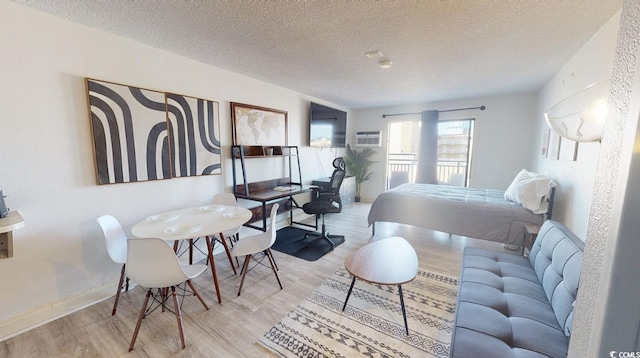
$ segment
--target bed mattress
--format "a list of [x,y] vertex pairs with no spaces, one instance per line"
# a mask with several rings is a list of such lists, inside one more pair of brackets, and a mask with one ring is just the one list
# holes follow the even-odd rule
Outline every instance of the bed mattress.
[[543,214],[536,214],[518,204],[504,199],[504,191],[489,189],[470,188],[428,184],[404,184],[379,195],[372,204],[368,217],[369,226],[378,222],[391,222],[411,225],[458,235],[516,245],[522,245],[524,240],[524,224],[529,223],[541,225],[544,219]]

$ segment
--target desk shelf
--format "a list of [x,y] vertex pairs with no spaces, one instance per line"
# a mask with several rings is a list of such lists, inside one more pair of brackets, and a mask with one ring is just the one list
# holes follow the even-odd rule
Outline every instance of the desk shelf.
[[241,146],[233,145],[232,148],[232,158],[236,159],[261,158],[279,156],[298,156],[298,151],[296,146]]
[[[245,146],[233,145],[231,149],[233,178],[233,191],[236,198],[259,202],[260,206],[252,210],[254,217],[253,222],[262,219],[262,227],[245,224],[251,227],[266,231],[266,220],[271,207],[274,203],[281,203],[281,211],[291,210],[291,222],[293,222],[293,209],[299,207],[294,198],[295,195],[310,191],[309,186],[302,186],[301,172],[298,146]],[[262,158],[278,158],[284,161],[287,169],[286,176],[276,179],[253,182],[248,180],[247,171],[248,162]],[[287,191],[278,191],[273,189],[279,186],[285,186],[293,188]],[[238,177],[238,162],[240,166],[241,177]]]
[[[251,195],[250,183],[247,178],[247,160],[251,159],[281,157],[285,160],[288,160],[288,177],[277,179],[287,179],[280,184],[272,185],[269,189],[279,185],[293,184],[294,185],[302,185],[300,162],[298,148],[297,146],[247,146],[233,145],[231,149],[232,157],[233,183],[234,194],[238,194]],[[239,161],[242,174],[242,178],[237,178],[236,162]],[[273,155],[265,155],[267,149],[273,150]],[[256,189],[261,190],[268,188],[264,186],[270,184],[264,184],[263,187],[258,186]],[[296,163],[297,171],[293,169],[294,159]],[[294,178],[294,171],[298,176]]]

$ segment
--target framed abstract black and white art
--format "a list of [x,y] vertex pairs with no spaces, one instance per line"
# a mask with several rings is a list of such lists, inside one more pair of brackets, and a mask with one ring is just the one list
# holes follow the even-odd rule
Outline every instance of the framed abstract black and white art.
[[122,183],[221,173],[220,143],[218,102],[151,90],[87,78],[86,81],[96,168],[97,184]]
[[219,111],[218,102],[170,93],[166,93],[167,119],[169,127],[169,142],[171,146],[172,177],[180,177],[213,174],[221,174],[220,130]]

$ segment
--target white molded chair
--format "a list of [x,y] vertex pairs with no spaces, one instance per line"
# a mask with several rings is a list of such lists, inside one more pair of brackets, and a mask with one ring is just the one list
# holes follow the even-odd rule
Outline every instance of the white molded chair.
[[[221,205],[234,206],[238,206],[236,198],[234,194],[230,193],[219,193],[214,196],[212,200],[213,204]],[[234,242],[237,242],[239,238],[239,233],[242,226],[239,226],[232,229],[222,232],[223,238],[219,238],[222,240],[225,238],[229,238],[233,247]]]
[[[133,349],[143,318],[152,311],[151,307],[147,311],[147,305],[150,297],[153,293],[153,289],[157,289],[154,299],[164,306],[167,299],[167,288],[171,288],[178,327],[183,350],[186,346],[184,336],[180,307],[175,291],[175,287],[181,284],[186,283],[208,311],[209,308],[193,285],[190,280],[196,277],[206,270],[207,265],[182,265],[173,251],[164,240],[156,238],[128,239],[128,248],[126,272],[127,276],[143,287],[147,288],[147,292],[135,329],[130,345],[129,352]],[[159,302],[157,296],[161,296]]]
[[104,215],[97,218],[97,221],[101,227],[105,238],[107,251],[110,257],[114,262],[122,265],[118,288],[116,293],[114,305],[112,311],[112,315],[116,314],[117,307],[123,286],[123,282],[126,278],[125,291],[128,291],[129,287],[129,278],[127,278],[125,274],[127,254],[127,237],[119,222],[112,215]]
[[246,237],[237,241],[231,251],[231,254],[236,257],[240,256],[244,256],[245,258],[241,272],[242,272],[242,276],[238,292],[238,296],[240,295],[244,280],[248,270],[248,266],[254,254],[263,252],[266,258],[267,257],[281,289],[283,288],[279,279],[277,272],[277,267],[270,249],[274,243],[276,238],[276,233],[275,226],[277,211],[279,207],[279,204],[274,204],[271,210],[269,227],[266,232]]

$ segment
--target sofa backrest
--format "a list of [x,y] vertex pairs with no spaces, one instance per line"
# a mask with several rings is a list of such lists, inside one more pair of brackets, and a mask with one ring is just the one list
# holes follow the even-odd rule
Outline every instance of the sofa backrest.
[[585,243],[562,224],[548,219],[542,226],[530,252],[529,260],[543,286],[548,299],[552,306],[559,324],[567,336],[571,336],[571,329],[573,321],[573,315],[577,293]]

